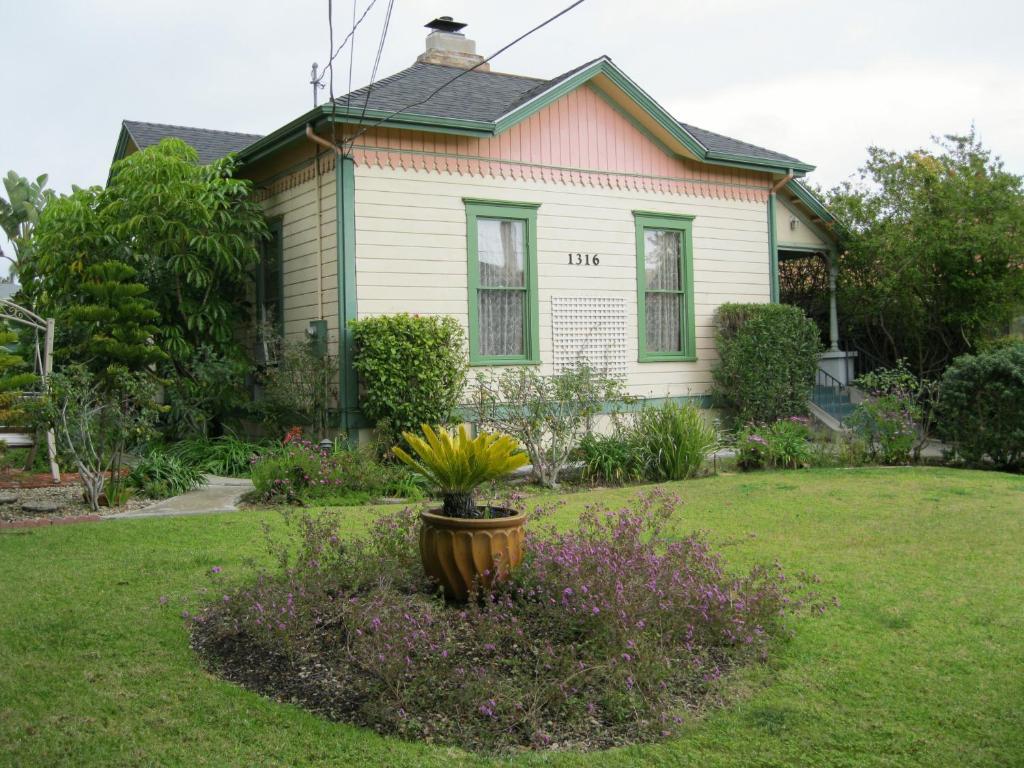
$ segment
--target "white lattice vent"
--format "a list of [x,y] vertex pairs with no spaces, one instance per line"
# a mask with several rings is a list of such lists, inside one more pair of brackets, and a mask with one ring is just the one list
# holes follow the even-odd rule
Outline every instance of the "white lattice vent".
[[626,302],[624,298],[577,295],[567,296],[552,296],[551,301],[553,348],[553,368],[558,372],[582,362],[611,376],[626,377],[627,367]]

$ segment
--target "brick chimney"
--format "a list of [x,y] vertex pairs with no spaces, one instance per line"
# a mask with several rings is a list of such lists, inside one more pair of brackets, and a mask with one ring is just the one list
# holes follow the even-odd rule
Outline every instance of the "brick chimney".
[[[450,16],[442,16],[424,25],[431,31],[426,38],[425,52],[416,57],[418,62],[469,69],[483,61],[484,57],[476,53],[476,42],[465,37],[461,31],[467,24],[456,22]],[[484,64],[476,68],[480,71],[489,71],[489,64]]]

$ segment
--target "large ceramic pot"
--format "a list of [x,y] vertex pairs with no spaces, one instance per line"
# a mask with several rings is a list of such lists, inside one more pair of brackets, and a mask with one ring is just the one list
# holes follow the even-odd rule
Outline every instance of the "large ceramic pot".
[[[494,582],[505,578],[522,560],[526,513],[478,519],[453,518],[438,514],[440,510],[421,512],[420,552],[426,574],[441,584],[450,600],[464,601],[472,590],[478,588],[489,589]],[[511,510],[493,510],[500,512],[511,512]]]

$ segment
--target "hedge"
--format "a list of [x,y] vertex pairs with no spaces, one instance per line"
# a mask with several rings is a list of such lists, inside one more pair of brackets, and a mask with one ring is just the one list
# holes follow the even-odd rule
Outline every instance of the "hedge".
[[363,413],[377,427],[380,438],[396,444],[404,430],[417,430],[421,424],[444,425],[449,422],[464,390],[468,365],[465,347],[465,332],[453,317],[421,316],[402,313],[350,321],[355,347],[353,365],[360,378],[360,406]]
[[740,424],[773,422],[778,419],[807,413],[821,349],[818,327],[798,307],[778,304],[723,304],[716,313],[716,341],[720,359],[713,371],[713,397],[716,405],[724,410]]

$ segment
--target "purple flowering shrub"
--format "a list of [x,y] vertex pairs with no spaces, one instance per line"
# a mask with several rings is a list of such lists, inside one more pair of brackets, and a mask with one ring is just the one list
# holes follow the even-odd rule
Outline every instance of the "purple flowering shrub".
[[571,532],[540,524],[528,533],[526,562],[496,591],[464,606],[447,605],[423,575],[416,544],[419,523],[411,510],[380,519],[367,537],[341,540],[338,516],[298,516],[299,542],[281,550],[279,568],[241,586],[221,590],[190,622],[194,646],[212,669],[255,690],[300,704],[325,716],[396,735],[484,751],[561,747],[591,749],[665,737],[709,704],[715,681],[737,665],[764,659],[786,630],[785,615],[811,605],[805,578],[786,579],[778,565],[757,567],[742,575],[730,574],[702,536],[671,537],[669,526],[679,499],[660,490],[640,495],[625,509],[589,508]]

